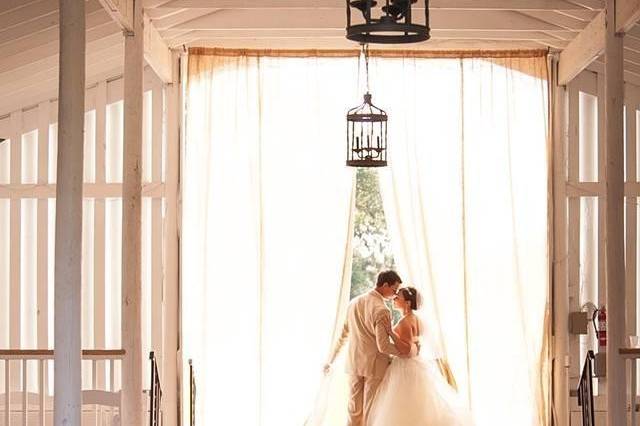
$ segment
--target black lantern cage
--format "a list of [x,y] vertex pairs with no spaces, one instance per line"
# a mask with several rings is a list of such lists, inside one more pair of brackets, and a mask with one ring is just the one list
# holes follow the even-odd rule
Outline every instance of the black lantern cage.
[[387,125],[388,117],[385,111],[373,105],[371,101],[371,95],[368,93],[364,95],[364,103],[348,111],[347,116],[347,166],[356,167],[383,167],[387,165]]
[[[346,0],[347,18],[347,39],[363,43],[399,44],[420,42],[430,39],[429,14],[429,0],[424,0],[424,22],[415,22],[412,7],[419,0],[385,0],[380,2],[385,4],[378,9],[378,0]],[[357,20],[352,17],[352,11],[362,15],[363,20]]]

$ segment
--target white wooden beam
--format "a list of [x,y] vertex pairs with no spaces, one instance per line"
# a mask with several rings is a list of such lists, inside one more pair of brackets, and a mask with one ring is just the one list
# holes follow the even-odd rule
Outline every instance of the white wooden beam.
[[[624,75],[624,81],[626,82],[640,87],[640,75],[625,70]],[[595,61],[586,68],[587,70],[598,73],[604,75],[604,63],[602,62]]]
[[55,425],[81,426],[81,303],[82,229],[82,194],[83,172],[85,73],[86,26],[84,1],[70,0],[60,0],[60,60],[58,118],[58,146],[56,206],[55,269],[55,302],[54,409]]
[[[0,82],[0,91],[6,99],[14,93],[27,91],[30,87],[41,86],[48,81],[54,85],[58,82],[56,78],[58,66],[48,69],[39,70],[37,66],[30,69],[31,72],[27,72],[23,69],[13,71],[8,73],[0,74],[0,78],[8,75],[11,79]],[[118,63],[122,64],[122,58],[118,59],[123,55],[123,45],[116,40],[117,43],[111,47],[106,49],[96,49],[96,51],[86,55],[87,62],[90,64],[87,68],[87,74],[91,70],[111,68]]]
[[[637,237],[637,197],[625,198],[626,220],[626,236],[625,240],[626,270],[626,335],[636,335],[637,323]],[[637,87],[627,84],[625,88],[625,111],[626,117],[625,121],[626,129],[625,133],[626,139],[625,143],[626,149],[626,182],[637,182],[637,116],[639,96]]]
[[[190,31],[185,34],[182,30],[169,30],[162,33],[165,37],[171,38],[172,35],[181,35],[201,39],[209,39],[209,40],[230,38],[235,39],[263,39],[316,38],[334,38],[345,39],[345,29],[290,29],[286,30],[280,29],[235,29],[231,30],[219,29],[217,30],[200,30]],[[431,40],[447,40],[456,39],[479,40],[520,40],[527,41],[536,40],[545,41],[550,40],[565,41],[546,32],[540,31],[529,31],[507,30],[500,31],[482,30],[474,31],[431,29]]]
[[586,8],[593,10],[603,10],[604,8],[604,1],[602,0],[568,0],[569,2],[580,6]]
[[[151,347],[157,357],[160,366],[164,365],[163,323],[162,319],[163,305],[163,251],[162,247],[163,231],[163,215],[164,199],[152,199],[151,204],[151,256],[147,261],[151,261]],[[163,180],[163,166],[164,92],[164,86],[160,78],[152,78],[152,103],[151,124],[152,128],[151,149],[151,160],[149,165],[151,169],[151,179],[153,183],[161,184]],[[164,369],[160,367],[159,371],[161,382],[164,383]]]
[[[581,236],[580,230],[581,212],[579,199],[571,198],[567,204],[567,238],[567,298],[567,312],[580,310],[579,296],[580,258]],[[579,181],[580,150],[579,135],[579,91],[577,81],[573,81],[567,87],[568,96],[567,101],[568,126],[567,141],[567,181],[571,183]],[[579,339],[578,335],[568,335],[567,339],[569,360],[565,360],[568,376],[568,389],[576,389],[580,378]],[[566,317],[559,324],[566,324]],[[562,309],[558,314],[562,315]]]
[[596,59],[604,51],[605,17],[604,12],[601,12],[569,45],[560,55],[559,66],[559,73],[558,84],[565,85]]
[[148,17],[144,17],[144,57],[148,65],[151,67],[162,82],[167,83],[172,82],[172,57],[171,52],[163,39],[151,22]]
[[[14,25],[0,26],[0,45],[13,42],[22,38],[27,37],[35,33],[49,31],[49,35],[53,34],[52,38],[48,41],[56,41],[57,37],[56,33],[59,25],[59,13],[50,14],[38,17],[32,20],[27,19]],[[103,11],[97,2],[91,1],[86,4],[86,21],[88,25],[98,19],[109,19],[108,14]],[[2,15],[0,15],[0,23],[2,23]],[[52,34],[51,30],[55,31]]]
[[[59,44],[56,36],[51,36],[59,31],[57,27],[50,31],[48,30],[42,33],[36,33],[24,38],[8,44],[0,45],[0,55],[2,55],[3,61],[0,65],[0,72],[4,73],[13,70],[28,66],[32,69],[41,69],[40,64],[44,65],[50,68],[56,66],[59,50]],[[111,22],[103,22],[102,18],[110,19],[107,15],[102,12],[103,16],[94,25],[87,28],[87,43],[95,44],[89,51],[94,51],[101,48],[105,48],[105,41],[112,45],[116,43],[114,36],[122,38],[121,31],[115,23]],[[2,81],[10,78],[3,76]]]
[[[144,7],[181,8],[209,8],[232,9],[267,9],[296,8],[319,9],[334,8],[344,10],[345,2],[340,0],[220,0],[172,0]],[[436,10],[454,10],[458,9],[471,10],[579,10],[584,8],[577,4],[561,0],[431,0],[429,9]],[[416,11],[421,8],[415,7]]]
[[179,324],[179,302],[180,298],[179,277],[179,223],[178,212],[180,156],[180,147],[181,87],[178,77],[179,57],[178,53],[174,52],[172,60],[174,81],[166,88],[166,153],[166,207],[164,244],[165,250],[165,266],[163,316],[164,348],[165,354],[163,367],[164,371],[163,393],[165,403],[163,408],[164,420],[169,424],[179,424],[178,420],[179,394],[178,374]]
[[625,32],[635,25],[640,18],[640,0],[616,0],[615,24],[617,32]]
[[[94,211],[94,304],[94,347],[98,349],[106,349],[106,308],[105,301],[107,297],[105,267],[106,237],[105,233],[106,217],[106,200],[96,197]],[[95,132],[95,180],[97,184],[106,184],[106,136],[107,82],[100,82],[96,88],[95,115],[96,119]],[[106,369],[104,363],[97,363],[94,373],[95,379],[94,388],[98,390],[106,390]]]
[[[199,47],[235,48],[254,49],[357,49],[358,45],[343,37],[341,38],[322,38],[286,39],[282,38],[266,39],[239,39],[235,38],[225,39],[208,39],[184,40],[180,45],[184,44],[188,47],[194,46]],[[464,40],[436,40],[421,44],[417,44],[411,48],[418,50],[441,51],[470,49],[494,50],[510,50],[545,49],[545,46],[535,41],[499,40],[478,40],[474,39]],[[399,50],[407,49],[405,45],[385,46],[385,50]]]
[[[11,301],[9,309],[9,319],[10,329],[9,344],[15,348],[21,347],[21,303],[22,299],[21,288],[21,225],[21,202],[13,201],[10,204],[10,218],[9,239],[10,243],[9,256],[10,271],[9,276],[10,282],[9,297]],[[10,143],[10,183],[15,184],[20,184],[22,175],[22,138],[23,120],[21,111],[14,111],[10,117],[11,126]],[[19,372],[18,368],[12,368],[10,378],[11,391],[18,390]]]
[[606,293],[608,321],[606,356],[607,384],[606,400],[607,404],[607,424],[614,426],[626,424],[626,398],[619,395],[626,395],[626,371],[625,362],[618,350],[625,345],[626,326],[625,309],[625,287],[624,179],[624,129],[623,36],[616,33],[615,20],[616,0],[606,0],[605,61],[605,91],[604,95],[605,124],[605,171],[604,175],[606,212],[605,229],[606,269]]
[[[181,46],[192,41],[196,44],[201,43],[214,43],[218,40],[223,41],[229,39],[252,41],[258,39],[265,41],[274,41],[274,48],[280,40],[296,41],[296,40],[331,41],[337,44],[345,40],[344,30],[332,29],[274,30],[269,29],[255,30],[204,30],[192,31],[172,37],[167,36],[175,31],[167,31],[165,37],[171,46]],[[520,41],[529,45],[533,42],[540,43],[539,49],[548,46],[559,49],[563,49],[570,43],[545,32],[507,31],[473,31],[451,30],[431,30],[431,41],[411,47],[418,49],[432,49],[435,41],[439,44],[446,42],[464,41],[469,42],[486,42],[485,48],[489,47],[490,43],[496,41],[500,42],[507,41],[513,42]],[[346,48],[354,48],[352,42],[341,43]]]
[[[170,14],[160,18],[155,18],[150,16],[156,29],[160,31],[174,27],[177,25],[182,24],[209,14],[219,10],[214,8],[198,8],[196,9],[164,9],[162,10],[176,11],[178,12]],[[148,11],[153,13],[154,9]]]
[[560,15],[564,15],[587,23],[591,22],[598,15],[599,11],[590,10],[586,9],[581,10],[561,11],[556,11],[556,13]]
[[566,88],[556,84],[553,93],[555,99],[553,115],[553,194],[554,200],[553,209],[554,219],[553,224],[554,246],[553,279],[554,293],[553,302],[554,350],[553,368],[554,374],[554,401],[558,414],[558,426],[569,426],[569,412],[568,403],[569,399],[567,359],[569,355],[568,328],[569,297],[568,290],[568,274],[567,261],[568,257],[567,222],[567,202],[565,186],[567,179],[566,155],[567,145],[567,97]]
[[[49,318],[49,294],[48,277],[49,269],[48,238],[49,202],[46,198],[38,201],[37,213],[38,217],[37,222],[37,289],[38,320],[37,325],[38,348],[47,349],[50,347],[48,332]],[[48,184],[48,179],[49,151],[50,101],[44,101],[38,107],[38,184]]]
[[135,0],[99,0],[105,9],[120,26],[126,31],[134,31],[134,6]]
[[[51,199],[56,197],[56,184],[51,183],[49,184],[0,184],[0,199],[24,199],[28,198],[43,199]],[[90,198],[101,199],[112,198],[121,198],[123,193],[122,184],[118,183],[84,183],[83,188],[83,198]],[[165,185],[162,183],[145,183],[142,187],[142,196],[155,199],[164,197]]]
[[39,0],[27,4],[22,7],[15,8],[4,12],[1,10],[5,6],[0,6],[0,28],[7,28],[22,23],[31,21],[49,15],[58,14],[58,2],[50,0]]
[[[316,29],[321,28],[344,29],[345,13],[343,9],[327,9],[320,12],[302,9],[289,9],[284,14],[282,10],[270,9],[224,9],[174,26],[175,29],[194,30],[221,29]],[[477,10],[472,13],[462,10],[436,10],[431,11],[430,17],[431,29],[466,30],[508,30],[531,31],[562,30],[563,28],[513,11],[497,10]]]
[[125,40],[124,111],[123,189],[122,210],[122,343],[127,355],[122,363],[122,399],[123,403],[121,424],[130,425],[142,425],[143,417],[143,398],[142,367],[145,358],[142,353],[142,286],[141,263],[142,250],[141,231],[142,207],[142,157],[143,119],[143,87],[144,25],[141,1],[136,1],[134,5],[133,22],[133,31],[127,33]]
[[562,29],[571,31],[578,32],[584,29],[588,23],[578,19],[552,11],[522,11],[521,14],[556,26]]

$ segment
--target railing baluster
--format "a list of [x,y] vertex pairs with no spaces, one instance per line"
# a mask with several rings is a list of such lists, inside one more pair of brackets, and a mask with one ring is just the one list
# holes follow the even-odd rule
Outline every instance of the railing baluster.
[[631,426],[636,426],[636,388],[637,386],[636,381],[637,359],[631,359],[631,396],[630,394],[631,400],[631,405],[630,403],[631,411]]
[[45,384],[45,370],[44,366],[46,361],[44,359],[40,359],[38,365],[39,373],[39,416],[38,414],[39,420],[39,426],[45,426],[45,397],[46,393]]
[[196,387],[194,370],[191,358],[189,360],[190,384],[190,426],[195,426],[195,411],[196,391]]
[[[45,426],[47,422],[48,370],[49,362],[53,363],[53,350],[28,350],[12,349],[6,350],[0,349],[0,361],[4,362],[4,426],[10,426],[20,423],[24,426],[34,425]],[[111,391],[121,398],[121,393],[115,391],[116,383],[115,363],[123,358],[126,353],[122,350],[83,350],[83,360],[89,361],[92,368],[92,389],[107,391],[105,389],[97,389],[97,364],[103,362],[105,367],[108,360],[110,368],[110,381]],[[105,414],[111,413],[111,421],[115,418],[116,409],[119,415],[121,403],[114,404],[112,398],[106,398],[103,403],[99,392],[98,399],[86,403],[94,406],[95,422],[96,426],[102,424],[105,419]],[[38,363],[33,381],[37,383],[37,394],[30,395],[30,389],[29,382],[30,376],[28,367],[34,362]],[[157,400],[160,401],[161,393],[158,383]],[[22,389],[16,380],[22,381]],[[16,366],[22,369],[22,374],[17,370]],[[21,409],[17,406],[21,398]],[[157,424],[159,424],[159,416],[156,416]],[[106,387],[100,384],[101,388]],[[156,371],[156,380],[158,376]]]
[[94,359],[91,364],[92,366],[92,384],[91,388],[95,390],[97,390],[96,383],[97,385],[97,361],[98,360]]
[[109,362],[110,368],[110,391],[113,392],[115,391],[115,360],[111,359]]
[[[110,391],[115,393],[115,360],[110,358],[109,363],[109,376],[110,374],[109,383]],[[118,409],[118,414],[122,419],[122,409],[121,411],[122,403],[122,393],[120,393],[120,405]],[[113,406],[108,411],[110,414],[110,421],[115,417]]]
[[5,358],[5,425],[8,426],[10,425],[10,363],[8,358]]
[[22,397],[23,419],[23,426],[27,426],[28,401],[28,394],[27,371],[27,359],[23,359],[22,362],[22,387],[23,393]]

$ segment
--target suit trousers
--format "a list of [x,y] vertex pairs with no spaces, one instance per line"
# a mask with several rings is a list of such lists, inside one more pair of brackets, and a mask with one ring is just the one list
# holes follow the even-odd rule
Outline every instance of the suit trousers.
[[350,391],[348,409],[349,419],[348,426],[366,426],[371,409],[379,386],[382,380],[381,378],[364,377],[351,375],[349,378],[349,385]]

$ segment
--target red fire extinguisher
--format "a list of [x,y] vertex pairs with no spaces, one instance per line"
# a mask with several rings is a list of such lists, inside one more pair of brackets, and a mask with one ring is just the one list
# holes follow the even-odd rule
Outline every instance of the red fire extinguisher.
[[597,310],[597,316],[598,328],[597,332],[598,344],[600,348],[606,347],[607,343],[607,335],[606,314],[606,310],[604,306],[603,306]]

